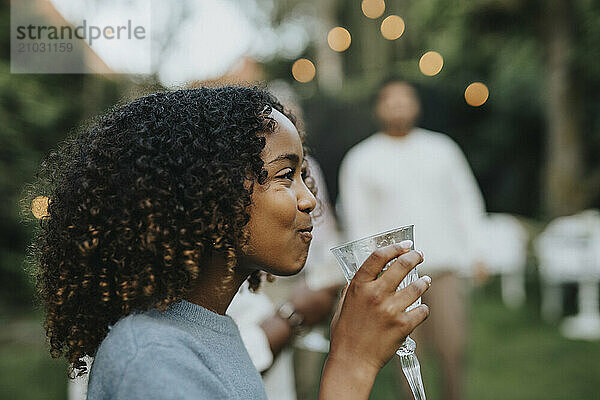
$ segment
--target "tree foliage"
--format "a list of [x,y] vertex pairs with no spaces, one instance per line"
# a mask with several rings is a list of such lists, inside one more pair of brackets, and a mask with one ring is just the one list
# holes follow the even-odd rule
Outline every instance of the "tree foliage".
[[[599,102],[600,68],[597,62],[600,50],[600,2],[589,0],[421,0],[417,1],[387,1],[385,13],[375,21],[362,15],[359,2],[336,2],[336,21],[352,33],[352,46],[341,55],[345,81],[339,93],[325,93],[316,82],[295,85],[305,99],[309,132],[313,147],[327,174],[332,197],[335,198],[337,166],[343,154],[349,147],[372,133],[376,128],[371,118],[372,96],[378,82],[390,74],[411,81],[420,88],[425,111],[421,122],[422,126],[447,133],[461,145],[480,183],[490,211],[509,212],[543,218],[600,205],[600,159],[594,158],[600,148],[600,123]],[[561,83],[574,95],[554,112],[548,104],[561,95],[553,92],[549,79],[557,55],[552,53],[551,34],[556,28],[549,11],[555,6],[567,10],[563,16],[569,52],[565,61],[566,74]],[[468,107],[463,98],[465,87],[474,80],[484,82],[491,92],[486,104],[478,108]],[[407,28],[401,38],[388,42],[378,33],[381,20],[391,14],[401,15]],[[419,58],[428,50],[438,51],[444,58],[444,67],[438,75],[426,78],[418,69]],[[582,145],[570,149],[559,144],[558,153],[549,151],[552,128]],[[557,128],[553,113],[567,115],[576,112],[580,117],[570,129]],[[549,187],[547,174],[568,170],[558,188]],[[570,151],[572,159],[580,160],[580,169],[561,166],[561,157]],[[273,62],[270,71],[290,71]],[[316,56],[314,45],[305,52],[308,57]],[[574,189],[581,189],[582,195],[578,201]],[[557,204],[561,196],[564,204]]]
[[10,36],[8,31],[10,14],[8,2],[0,2],[0,25],[4,28],[0,40],[0,137],[0,199],[2,206],[0,212],[0,304],[30,307],[33,285],[27,274],[23,274],[25,248],[31,236],[30,227],[24,225],[20,216],[21,211],[19,201],[23,193],[25,183],[31,182],[38,164],[44,155],[84,120],[114,104],[120,96],[119,86],[115,81],[93,75],[56,75],[10,74]]

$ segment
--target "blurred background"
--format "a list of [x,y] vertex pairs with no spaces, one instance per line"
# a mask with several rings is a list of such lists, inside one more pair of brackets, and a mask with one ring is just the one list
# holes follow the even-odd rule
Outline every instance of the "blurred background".
[[[287,88],[304,110],[304,127],[312,155],[321,165],[332,204],[337,201],[339,164],[349,148],[378,130],[372,111],[376,92],[382,80],[391,77],[407,80],[418,88],[423,110],[419,126],[447,134],[461,146],[480,186],[489,214],[487,275],[475,288],[471,297],[467,367],[466,399],[596,399],[600,380],[600,213],[600,125],[600,2],[593,0],[194,0],[151,2],[151,74],[139,74],[125,54],[115,58],[100,44],[92,49],[84,44],[74,54],[89,74],[10,74],[10,1],[0,0],[0,264],[0,399],[63,399],[67,397],[66,363],[50,358],[42,328],[43,312],[36,303],[32,274],[23,261],[32,229],[21,222],[19,203],[24,184],[31,181],[42,156],[85,121],[118,103],[155,91],[179,86],[244,82]],[[131,1],[35,0],[30,11],[54,24],[127,11]],[[396,399],[404,394],[390,366],[378,377],[372,399]],[[441,398],[436,364],[426,357],[421,362],[429,399]],[[314,388],[298,388],[298,398],[314,398]]]

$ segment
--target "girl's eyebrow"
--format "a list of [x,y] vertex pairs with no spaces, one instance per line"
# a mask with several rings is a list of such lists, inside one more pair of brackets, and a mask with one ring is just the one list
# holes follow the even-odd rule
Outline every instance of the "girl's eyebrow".
[[283,154],[268,162],[268,164],[271,164],[285,160],[290,160],[293,164],[298,165],[300,161],[300,157],[297,154],[293,153],[286,153],[288,154]]

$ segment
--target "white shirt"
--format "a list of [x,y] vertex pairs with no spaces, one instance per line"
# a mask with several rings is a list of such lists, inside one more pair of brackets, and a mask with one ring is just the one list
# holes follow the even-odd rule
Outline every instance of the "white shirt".
[[327,287],[344,285],[346,282],[342,271],[330,249],[342,243],[343,239],[339,235],[333,211],[330,205],[324,178],[323,173],[318,163],[311,157],[307,156],[310,173],[317,190],[317,197],[319,201],[315,209],[312,214],[312,222],[314,226],[313,233],[313,239],[311,243],[305,267],[303,271],[309,289],[314,290],[319,290]]
[[344,224],[349,240],[355,239],[399,226],[414,224],[415,247],[423,251],[426,259],[419,267],[419,271],[428,273],[436,271],[450,270],[469,275],[472,262],[479,258],[480,223],[485,213],[484,202],[468,163],[457,144],[446,135],[419,128],[415,128],[404,137],[394,137],[381,133],[376,133],[353,147],[344,158],[340,171],[340,199]]

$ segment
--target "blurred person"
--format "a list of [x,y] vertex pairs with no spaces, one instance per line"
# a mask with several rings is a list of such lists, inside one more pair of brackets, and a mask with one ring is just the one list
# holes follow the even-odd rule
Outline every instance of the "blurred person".
[[430,131],[414,126],[420,114],[420,104],[415,88],[406,82],[395,80],[382,84],[376,99],[375,111],[381,130],[354,146],[343,159],[340,171],[340,201],[344,225],[351,240],[407,224],[414,224],[415,242],[427,252],[427,259],[419,269],[424,273],[431,274],[436,282],[435,290],[425,294],[423,300],[437,310],[414,334],[418,344],[430,342],[435,346],[442,366],[442,386],[445,399],[454,400],[463,397],[465,339],[467,332],[466,297],[461,276],[471,276],[471,266],[480,269],[479,254],[481,247],[478,243],[480,222],[485,214],[484,201],[467,161],[457,144],[445,134]]
[[[236,324],[225,313],[235,294],[246,280],[252,289],[258,288],[263,273],[285,276],[296,274],[304,267],[311,239],[311,214],[316,205],[305,167],[302,139],[293,123],[294,119],[273,96],[256,88],[224,87],[172,91],[148,95],[115,109],[69,139],[45,158],[28,195],[48,197],[48,209],[39,222],[31,247],[31,258],[37,270],[37,287],[46,312],[45,327],[52,357],[66,357],[73,375],[88,373],[82,357],[93,357],[87,399],[266,398],[264,386],[244,346]],[[423,277],[401,292],[394,290],[410,269],[423,262],[423,253],[409,250],[413,242],[408,241],[376,250],[363,264],[345,291],[331,326],[331,349],[322,373],[320,399],[348,398],[367,399],[378,371],[389,361],[404,338],[428,316],[428,307],[424,305],[406,313],[400,312],[430,288],[431,278]],[[382,274],[384,265],[395,258],[393,265]]]

